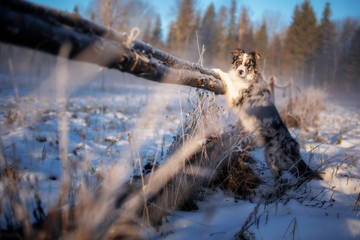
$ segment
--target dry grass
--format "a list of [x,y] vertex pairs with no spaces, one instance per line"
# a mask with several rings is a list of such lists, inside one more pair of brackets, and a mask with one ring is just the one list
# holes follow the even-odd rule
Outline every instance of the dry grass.
[[286,108],[280,111],[280,114],[283,120],[288,127],[301,128],[305,129],[309,127],[317,127],[320,113],[325,110],[326,103],[327,97],[327,92],[323,89],[312,87],[303,90],[294,101],[290,100]]
[[[59,201],[45,209],[36,183],[31,185],[27,179],[21,178],[15,167],[8,165],[9,160],[0,153],[1,167],[1,179],[5,185],[5,190],[0,198],[0,212],[5,218],[9,229],[1,235],[9,238],[24,239],[142,239],[142,225],[160,226],[165,216],[176,210],[197,210],[196,201],[204,197],[204,188],[220,187],[228,192],[233,192],[237,197],[247,198],[262,181],[253,169],[254,162],[247,151],[255,146],[250,136],[238,126],[224,126],[223,122],[224,110],[218,105],[216,96],[204,91],[198,91],[195,100],[191,103],[194,107],[188,114],[181,110],[182,122],[179,131],[170,148],[165,163],[158,166],[155,157],[153,163],[142,167],[139,155],[139,147],[142,143],[137,135],[136,128],[156,129],[157,124],[148,113],[156,110],[156,104],[142,115],[128,138],[130,145],[128,151],[129,160],[133,161],[133,168],[140,167],[140,174],[130,181],[125,178],[125,169],[116,164],[100,172],[94,170],[89,155],[75,162],[68,158],[69,149],[67,149],[68,117],[64,114],[66,110],[66,88],[64,79],[68,79],[65,61],[60,60],[56,75],[57,83],[57,100],[60,105],[57,116],[59,126],[57,144],[59,144],[60,159],[63,165],[63,173],[60,184],[60,190],[56,193]],[[302,126],[316,123],[327,94],[318,89],[311,89],[304,93],[294,105],[289,106],[289,110],[282,115],[288,124]],[[16,107],[5,114],[6,125],[22,125],[27,112]],[[86,108],[83,112],[101,112],[107,110],[108,106],[101,106],[96,109]],[[47,141],[45,136],[37,136],[37,141]],[[105,139],[111,148],[114,139]],[[66,55],[69,46],[64,46],[62,54]],[[91,123],[90,119],[85,119],[89,127]],[[93,177],[89,177],[89,171]]]
[[251,166],[255,161],[245,152],[235,155],[231,156],[229,160],[227,165],[223,167],[219,174],[217,181],[215,182],[215,186],[218,186],[226,191],[230,191],[236,194],[236,197],[239,198],[246,199],[249,195],[253,193],[256,187],[263,182],[257,174],[253,170]]
[[[193,104],[194,108],[188,113],[181,113],[186,116],[170,149],[166,162],[158,167],[156,162],[142,170],[137,148],[142,144],[138,140],[136,134],[132,134],[129,156],[140,168],[140,175],[128,182],[121,179],[123,170],[118,166],[99,172],[91,171],[95,178],[89,179],[90,159],[83,157],[80,161],[76,162],[68,158],[68,142],[67,135],[69,131],[68,118],[64,113],[66,108],[66,103],[63,99],[64,93],[60,93],[58,97],[59,105],[57,114],[58,126],[58,146],[64,174],[61,178],[58,200],[54,205],[44,208],[44,204],[39,196],[36,184],[30,187],[27,179],[18,177],[18,172],[9,167],[2,169],[1,178],[6,185],[6,190],[0,199],[1,205],[0,213],[7,216],[8,231],[0,233],[8,237],[36,239],[54,239],[58,238],[73,239],[141,239],[141,225],[148,224],[159,227],[162,223],[163,217],[175,210],[197,210],[196,200],[201,198],[202,189],[210,184],[216,177],[217,173],[225,165],[231,166],[231,170],[226,173],[234,189],[229,188],[239,194],[240,190],[235,188],[236,180],[240,178],[242,173],[250,173],[251,169],[242,164],[236,165],[237,160],[246,147],[252,144],[247,135],[241,136],[237,129],[232,128],[232,133],[222,134],[224,127],[221,123],[225,110],[218,106],[215,96],[201,90]],[[9,124],[16,124],[18,115],[11,114],[5,117]],[[141,118],[146,118],[147,128],[157,128],[148,119],[145,112]],[[37,136],[34,140],[39,142],[46,141],[46,136]],[[2,156],[2,167],[9,160]],[[236,148],[239,155],[230,157]],[[234,171],[237,166],[242,167],[241,172]],[[20,114],[27,112],[20,109]],[[25,194],[28,198],[22,199]],[[143,124],[140,118],[139,124]],[[235,159],[234,163],[229,163]]]
[[[200,137],[201,141],[195,141],[197,148],[192,154],[187,156],[183,164],[179,169],[169,180],[163,188],[148,201],[149,219],[152,225],[159,226],[164,216],[174,209],[186,211],[198,209],[196,201],[202,199],[206,191],[201,190],[205,187],[213,188],[220,185],[224,188],[231,190],[238,194],[244,194],[237,189],[230,189],[229,186],[224,184],[225,179],[231,179],[234,186],[236,179],[242,178],[241,174],[246,173],[255,175],[250,168],[245,167],[238,172],[233,171],[235,167],[234,163],[244,154],[246,154],[245,149],[251,146],[253,143],[248,135],[244,132],[239,132],[237,128],[230,128],[228,132],[221,133],[220,120],[223,110],[218,107],[214,101],[214,96],[203,95],[199,94],[198,102],[195,109],[188,115],[184,122],[184,127],[179,132],[169,150],[170,155],[173,156],[178,152],[186,151],[186,146],[191,141]],[[149,178],[153,178],[150,174]],[[231,168],[232,170],[226,170]]]
[[[121,238],[132,239],[141,239],[141,226],[149,224],[158,228],[162,223],[165,216],[176,210],[190,211],[198,208],[196,202],[204,198],[205,194],[204,188],[208,187],[212,189],[218,187],[243,199],[248,198],[262,181],[253,169],[254,161],[246,151],[254,147],[253,139],[239,126],[223,126],[224,109],[219,106],[214,95],[199,90],[193,103],[188,103],[194,107],[189,113],[181,112],[184,117],[178,133],[169,149],[168,157],[165,163],[159,166],[155,161],[142,169],[137,148],[141,145],[135,133],[131,134],[129,156],[140,169],[140,174],[130,182],[122,181],[119,166],[99,172],[91,171],[96,180],[89,180],[88,173],[91,166],[89,159],[85,158],[77,163],[67,158],[67,142],[66,135],[69,130],[67,124],[68,119],[62,114],[65,108],[60,107],[57,115],[59,126],[59,145],[64,172],[61,183],[61,189],[58,193],[60,201],[44,210],[42,201],[39,197],[36,186],[28,188],[28,182],[17,177],[16,172],[6,168],[2,173],[3,178],[9,179],[6,195],[13,196],[9,200],[11,212],[9,216],[9,236],[19,236],[25,238],[50,239],[58,238],[75,239],[117,239]],[[157,128],[149,119],[145,112],[142,117],[147,121],[139,120],[139,124],[145,124],[149,128]],[[26,202],[19,199],[22,194],[29,196],[34,203],[35,208],[29,208]],[[12,123],[18,121],[9,115],[8,120]],[[43,137],[39,136],[36,141],[44,141]],[[76,171],[77,179],[71,176]],[[32,217],[36,221],[29,221]]]

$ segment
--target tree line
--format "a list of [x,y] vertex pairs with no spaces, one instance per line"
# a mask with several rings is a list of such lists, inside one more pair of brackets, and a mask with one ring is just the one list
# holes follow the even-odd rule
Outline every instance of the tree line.
[[[230,7],[221,6],[217,11],[213,4],[209,4],[204,12],[195,8],[195,0],[180,0],[174,13],[176,19],[170,23],[166,36],[160,15],[156,14],[147,1],[139,0],[93,0],[87,10],[86,17],[98,23],[122,32],[130,32],[133,27],[139,27],[141,31],[140,39],[152,45],[177,57],[194,62],[199,62],[207,67],[217,67],[225,71],[229,69],[231,62],[231,51],[235,48],[242,48],[248,51],[257,51],[262,55],[263,72],[266,77],[273,75],[279,80],[285,82],[292,78],[298,84],[311,84],[328,88],[347,90],[360,89],[360,27],[359,20],[351,18],[334,21],[331,16],[332,9],[330,3],[325,4],[321,18],[317,19],[313,8],[309,0],[305,0],[293,9],[292,19],[290,24],[279,29],[276,17],[265,14],[262,22],[254,22],[251,18],[251,10],[243,6],[237,6],[237,2],[233,0]],[[10,55],[16,57],[16,50],[11,49],[7,46],[1,45],[0,50],[3,57],[0,62],[1,69],[7,69],[8,63],[5,56]],[[31,70],[37,62],[40,66],[41,57],[29,50],[29,55],[31,59]],[[73,13],[79,15],[79,9],[75,5]],[[26,59],[25,55],[21,52],[21,59]],[[21,63],[17,61],[17,66],[19,70]]]
[[[293,10],[292,20],[289,26],[281,30],[275,31],[268,27],[274,24],[273,19],[264,17],[260,24],[252,21],[249,15],[249,9],[243,6],[238,6],[234,0],[229,8],[223,6],[216,12],[213,2],[209,4],[204,13],[195,9],[195,0],[181,0],[178,4],[176,16],[176,20],[171,23],[168,30],[168,36],[163,36],[163,30],[160,16],[153,13],[150,6],[140,0],[131,1],[121,0],[93,0],[90,17],[95,21],[121,31],[129,31],[132,26],[140,26],[142,30],[142,40],[178,57],[197,62],[202,54],[201,63],[208,67],[219,67],[226,71],[231,65],[230,51],[235,48],[239,47],[249,51],[258,51],[263,58],[263,69],[266,76],[273,75],[285,81],[290,78],[301,84],[311,84],[319,86],[341,88],[347,90],[354,87],[360,88],[360,28],[359,21],[351,18],[347,18],[336,22],[331,19],[331,8],[330,3],[326,3],[323,10],[321,20],[317,19],[313,8],[309,0],[305,0]],[[136,23],[140,18],[141,22]]]

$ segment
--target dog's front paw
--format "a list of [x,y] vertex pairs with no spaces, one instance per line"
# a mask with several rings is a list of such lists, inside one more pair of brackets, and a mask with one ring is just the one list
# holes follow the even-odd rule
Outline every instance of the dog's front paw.
[[221,76],[224,72],[220,69],[216,68],[214,68],[211,70],[217,73]]
[[221,69],[213,68],[215,69],[211,69],[219,75],[221,80],[224,80],[225,76],[225,74]]

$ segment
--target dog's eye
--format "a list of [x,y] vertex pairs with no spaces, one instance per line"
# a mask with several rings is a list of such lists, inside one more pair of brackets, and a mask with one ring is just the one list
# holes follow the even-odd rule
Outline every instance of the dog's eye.
[[241,65],[242,63],[242,61],[241,60],[237,60],[236,63],[237,65]]
[[253,67],[254,65],[254,63],[250,61],[245,65],[248,67]]

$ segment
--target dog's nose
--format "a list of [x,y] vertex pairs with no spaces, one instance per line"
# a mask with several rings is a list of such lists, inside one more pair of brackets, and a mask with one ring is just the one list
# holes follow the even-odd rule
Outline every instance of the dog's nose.
[[239,70],[239,74],[242,75],[244,72],[244,70]]

